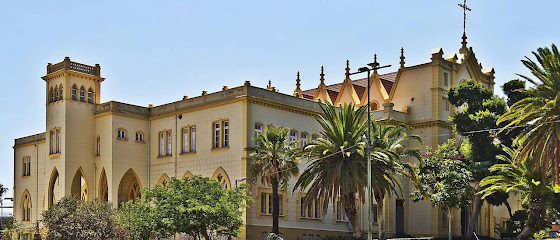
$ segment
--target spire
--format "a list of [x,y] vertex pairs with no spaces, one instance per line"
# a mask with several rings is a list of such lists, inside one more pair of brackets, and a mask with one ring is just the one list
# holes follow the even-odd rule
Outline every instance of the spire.
[[322,64],[321,68],[320,79],[320,85],[325,85],[324,82],[325,78],[324,80],[325,73],[324,75],[324,67]]
[[466,19],[467,11],[471,11],[471,9],[466,5],[466,1],[468,0],[464,0],[464,3],[462,4],[457,4],[463,9],[464,15],[463,27],[462,46],[459,51],[461,54],[465,54],[468,50],[467,46],[466,25]]
[[301,89],[300,86],[301,86],[300,81],[301,81],[300,78],[300,74],[298,70],[297,75],[296,84],[296,88],[293,93],[293,96],[300,97],[298,98],[303,98],[303,94]]
[[400,64],[400,68],[404,68],[405,63],[404,59],[405,61],[404,51],[404,47],[401,48]]
[[349,61],[347,58],[346,66],[345,71],[346,69],[346,74],[345,72],[346,78],[349,78],[350,74]]
[[269,78],[268,84],[266,89],[268,90],[272,90],[273,89],[272,86],[271,81]]
[[[379,65],[377,61],[377,55],[375,52],[374,56],[374,60],[373,64],[376,66],[380,66]],[[374,76],[377,72],[377,68],[374,67]]]

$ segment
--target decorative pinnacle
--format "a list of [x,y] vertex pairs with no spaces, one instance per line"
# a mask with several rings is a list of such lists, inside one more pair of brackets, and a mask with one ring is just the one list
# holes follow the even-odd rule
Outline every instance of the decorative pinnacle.
[[300,81],[300,74],[298,70],[297,74],[296,85],[296,87],[299,89],[301,85],[300,83],[301,79]]
[[349,61],[347,58],[346,66],[345,71],[346,69],[346,74],[345,72],[346,77],[349,77],[350,75]]
[[268,90],[271,90],[272,88],[271,80],[269,79],[267,87]]
[[400,68],[404,68],[405,63],[404,59],[405,61],[404,51],[404,47],[401,48],[401,52],[400,61],[401,59],[400,64]]
[[324,68],[322,64],[321,68],[320,79],[321,84],[324,84],[324,78],[325,74],[324,73]]
[[467,38],[466,33],[464,33],[462,37],[462,46],[459,51],[461,54],[465,54],[468,50],[467,45],[467,40],[466,42]]

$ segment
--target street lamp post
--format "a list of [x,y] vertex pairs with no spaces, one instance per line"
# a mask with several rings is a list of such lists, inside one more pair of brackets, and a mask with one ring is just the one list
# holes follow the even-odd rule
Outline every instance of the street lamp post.
[[371,123],[370,90],[371,86],[370,79],[370,72],[373,71],[375,75],[379,69],[389,67],[392,65],[380,66],[377,60],[377,56],[375,53],[374,58],[374,62],[366,64],[370,67],[365,66],[358,69],[359,71],[350,75],[367,72],[367,121],[368,125],[367,140],[367,152],[366,150],[367,158],[367,189],[366,200],[368,212],[368,234],[367,239],[372,240],[373,238],[371,226],[373,222],[371,205],[372,201],[371,199],[372,193],[372,178],[371,167],[372,167],[370,150],[371,146]]

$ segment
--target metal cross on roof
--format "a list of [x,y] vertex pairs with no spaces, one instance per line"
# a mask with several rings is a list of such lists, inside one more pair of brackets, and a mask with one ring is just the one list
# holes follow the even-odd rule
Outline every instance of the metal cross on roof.
[[464,0],[464,3],[462,4],[458,4],[462,9],[463,7],[464,13],[464,22],[463,26],[464,30],[464,36],[466,33],[466,14],[467,10],[469,11],[473,11],[466,5],[466,1],[468,0]]

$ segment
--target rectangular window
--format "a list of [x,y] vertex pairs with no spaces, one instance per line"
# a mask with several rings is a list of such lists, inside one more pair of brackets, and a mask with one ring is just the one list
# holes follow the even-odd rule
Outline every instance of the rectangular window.
[[[263,125],[259,123],[256,123],[255,126],[255,138],[256,138],[262,134],[263,130]],[[255,146],[258,146],[258,144],[255,140]]]
[[167,134],[167,155],[170,156],[172,155],[172,142],[171,131],[168,131]]
[[214,127],[213,132],[214,135],[213,140],[214,140],[213,145],[214,148],[219,148],[220,146],[220,131],[221,133],[220,127],[220,123],[214,123]]
[[301,133],[301,145],[304,146],[308,143],[308,134],[306,133]]
[[100,137],[97,137],[96,142],[97,140],[96,155],[99,156],[100,156]]
[[31,176],[31,158],[29,155],[27,158],[27,176]]
[[293,131],[291,131],[290,134],[290,141],[293,142],[297,141],[297,132]]
[[378,214],[377,211],[377,205],[372,205],[372,221],[373,223],[377,223]]
[[313,143],[317,143],[318,135],[317,134],[313,134],[311,138]]
[[305,209],[306,211],[305,204],[305,198],[303,197],[299,200],[301,201],[300,204],[300,217],[304,218],[306,217],[306,213]]
[[88,103],[92,104],[93,102],[93,92],[92,91],[88,91]]
[[190,145],[190,151],[192,152],[196,152],[196,129],[195,127],[191,127],[190,130],[190,138],[191,136]]
[[52,130],[50,132],[50,154],[54,154],[56,149],[55,150],[56,143],[56,139],[55,132],[56,131]]
[[56,143],[57,141],[56,153],[60,153],[61,151],[61,131],[62,130],[58,129],[56,131]]
[[139,132],[137,132],[136,135],[136,141],[140,142],[144,142],[143,133]]
[[449,74],[446,72],[443,73],[444,82],[444,86],[448,86],[449,82]]
[[272,213],[273,209],[272,211],[273,203],[272,194],[268,194],[268,214],[272,214]]
[[315,216],[314,217],[318,219],[319,217],[320,219],[320,205],[318,200],[315,200],[314,203],[315,212]]
[[22,170],[22,176],[27,176],[27,161],[26,157],[24,157],[22,163],[23,163]]
[[265,193],[261,193],[261,213],[266,214],[266,210],[267,204],[266,205],[267,194]]
[[450,110],[449,101],[444,97],[442,97],[442,101],[443,100],[445,105],[443,106],[445,106],[445,110],[449,111]]
[[188,149],[189,145],[188,141],[189,139],[189,128],[183,128],[182,135],[182,153],[186,153],[190,150]]
[[229,145],[229,122],[227,121],[223,121],[223,138],[222,147],[228,147]]
[[163,156],[165,155],[165,132],[161,132],[160,135],[159,142],[160,140],[160,154],[158,155]]

